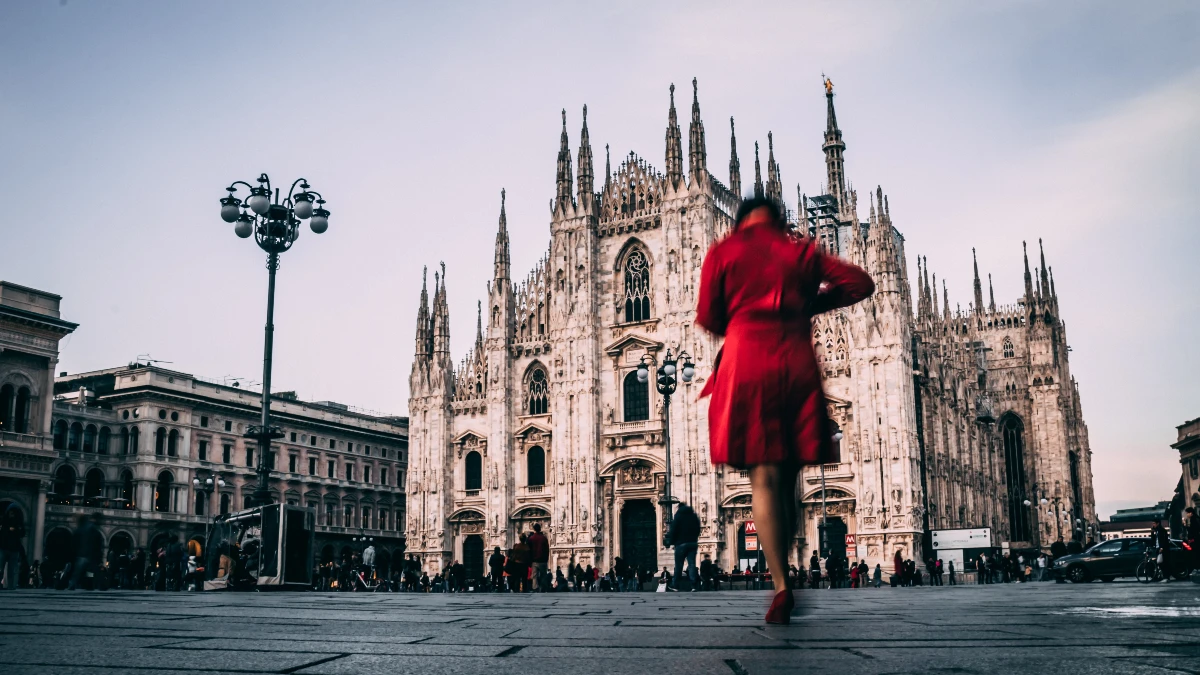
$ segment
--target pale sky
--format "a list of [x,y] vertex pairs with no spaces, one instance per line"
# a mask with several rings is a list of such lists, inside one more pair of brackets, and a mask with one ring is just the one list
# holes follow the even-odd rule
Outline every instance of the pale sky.
[[218,218],[218,201],[228,183],[267,172],[277,184],[303,175],[330,200],[331,229],[319,237],[307,232],[284,257],[278,281],[275,388],[397,414],[405,412],[422,265],[447,261],[454,353],[460,359],[474,338],[475,306],[490,278],[500,189],[507,188],[514,274],[522,275],[546,249],[562,107],[566,108],[573,157],[585,102],[598,171],[608,142],[616,163],[632,149],[662,170],[669,84],[680,87],[680,119],[687,120],[691,78],[698,77],[710,169],[727,182],[729,116],[736,116],[743,176],[752,175],[753,143],[773,131],[786,194],[816,193],[824,177],[822,72],[835,81],[849,179],[860,189],[883,185],[915,275],[918,253],[949,283],[952,304],[971,301],[971,247],[994,280],[998,302],[1011,303],[1022,293],[1021,241],[1043,239],[1056,282],[1091,439],[1099,514],[1170,498],[1179,474],[1174,427],[1200,415],[1200,353],[1189,339],[1200,331],[1196,260],[1200,209],[1200,4],[1193,2],[846,2],[757,4],[753,14],[727,3],[566,3],[34,2],[0,2],[0,278],[62,294],[64,317],[81,326],[62,346],[61,370],[76,372],[120,365],[146,353],[199,376],[260,379],[266,277],[263,254]]

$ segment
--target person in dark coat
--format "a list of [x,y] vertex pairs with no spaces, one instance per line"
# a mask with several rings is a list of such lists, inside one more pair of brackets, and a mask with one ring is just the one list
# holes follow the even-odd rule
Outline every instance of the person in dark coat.
[[692,591],[698,590],[699,584],[699,574],[696,562],[699,535],[701,530],[701,526],[698,516],[690,506],[681,502],[678,507],[668,532],[668,541],[674,548],[675,557],[674,576],[674,587],[668,590],[678,591],[685,560],[688,565],[688,577]]
[[796,524],[795,483],[801,465],[839,461],[812,341],[812,317],[857,302],[874,293],[874,283],[864,270],[826,253],[812,238],[790,236],[779,205],[771,198],[757,197],[744,200],[738,210],[733,232],[711,248],[703,261],[696,324],[725,339],[701,396],[711,395],[708,418],[712,462],[749,470],[753,493],[753,512],[759,540],[772,574],[775,596],[767,617],[768,623],[789,623],[794,600],[787,577],[787,553]]
[[538,592],[544,592],[548,590],[547,569],[549,560],[550,550],[548,539],[542,532],[542,526],[539,522],[533,525],[534,531],[526,537],[529,546],[532,568],[533,591]]
[[20,508],[14,503],[9,503],[4,511],[0,516],[0,581],[5,582],[0,587],[10,590],[19,588],[20,584],[19,575],[23,554],[23,544],[26,534],[23,514]]
[[489,558],[488,563],[492,585],[494,590],[498,592],[503,591],[503,573],[506,560],[499,546],[495,546],[493,553]]
[[514,592],[525,592],[529,590],[529,576],[531,556],[526,534],[520,533],[518,542],[513,547],[508,557],[508,572],[510,580],[510,586]]
[[98,587],[103,585],[101,571],[103,540],[103,536],[96,524],[100,517],[98,513],[93,516],[82,515],[78,516],[78,525],[75,535],[76,556],[71,579],[68,586],[69,590],[76,590],[88,573],[93,573],[94,582]]
[[1051,555],[1056,559],[1068,554],[1067,553],[1067,547],[1060,536],[1056,541],[1051,544]]

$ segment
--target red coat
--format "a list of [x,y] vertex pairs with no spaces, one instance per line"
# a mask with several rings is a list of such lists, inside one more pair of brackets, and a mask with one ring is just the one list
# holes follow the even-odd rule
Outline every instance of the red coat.
[[861,269],[825,252],[810,238],[793,239],[769,223],[741,227],[712,248],[704,260],[696,322],[710,332],[726,338],[701,396],[712,394],[708,413],[712,462],[744,468],[758,464],[812,464],[838,461],[832,442],[832,432],[812,342],[811,316],[863,300],[875,290],[873,280]]

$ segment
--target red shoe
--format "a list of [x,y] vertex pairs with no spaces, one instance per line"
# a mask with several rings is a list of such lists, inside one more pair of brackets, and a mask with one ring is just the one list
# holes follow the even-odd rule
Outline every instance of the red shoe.
[[790,616],[795,604],[793,593],[789,590],[779,592],[775,595],[772,603],[766,615],[765,621],[769,624],[779,624],[786,625],[790,623]]

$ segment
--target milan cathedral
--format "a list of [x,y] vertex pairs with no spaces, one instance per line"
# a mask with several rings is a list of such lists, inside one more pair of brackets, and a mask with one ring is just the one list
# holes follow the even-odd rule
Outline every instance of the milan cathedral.
[[[604,172],[597,178],[584,106],[577,156],[572,156],[564,113],[550,215],[550,246],[535,268],[520,280],[513,277],[502,190],[493,275],[479,309],[474,347],[457,365],[451,357],[445,266],[422,288],[411,377],[407,547],[432,572],[461,559],[472,575],[482,572],[485,550],[511,548],[518,534],[541,522],[551,541],[551,567],[579,564],[608,568],[617,556],[644,569],[660,569],[671,554],[661,546],[667,471],[673,497],[693,505],[703,524],[699,550],[725,569],[756,557],[747,474],[710,463],[707,445],[707,402],[697,399],[720,343],[693,325],[702,258],[711,245],[729,231],[744,190],[732,117],[727,186],[710,171],[695,79],[686,160],[672,85],[665,137],[665,173],[631,151],[613,171],[606,148]],[[841,463],[805,469],[796,493],[802,518],[792,559],[802,561],[818,546],[818,526],[825,517],[829,533],[855,535],[849,557],[887,565],[896,551],[919,562],[931,553],[929,533],[935,529],[989,527],[996,546],[1046,546],[1057,538],[1080,538],[1096,523],[1089,444],[1052,273],[1042,253],[1033,269],[1025,253],[1023,295],[1011,304],[996,304],[988,275],[987,300],[976,263],[972,303],[963,311],[918,256],[916,275],[910,278],[904,244],[882,189],[867,192],[866,219],[859,217],[859,195],[846,178],[843,135],[836,118],[832,82],[826,81],[827,126],[822,137],[828,183],[818,196],[799,195],[789,219],[795,230],[867,270],[878,284],[875,295],[859,304],[814,319],[814,344],[823,367],[831,417],[840,429]],[[689,351],[698,367],[695,381],[680,386],[669,406],[669,466],[661,396],[635,374],[641,361],[660,359],[667,349]],[[757,143],[751,192],[785,202],[771,133],[767,134],[765,182]]]

